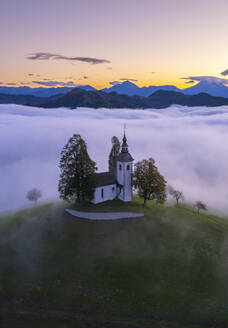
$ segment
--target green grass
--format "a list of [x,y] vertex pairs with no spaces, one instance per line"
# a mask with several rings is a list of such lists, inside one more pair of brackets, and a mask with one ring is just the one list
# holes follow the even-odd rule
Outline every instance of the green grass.
[[[228,323],[228,220],[207,214],[198,214],[188,206],[175,207],[160,205],[150,201],[144,208],[140,199],[135,198],[133,202],[125,204],[117,201],[95,205],[79,206],[72,205],[71,207],[87,211],[119,211],[142,212],[146,215],[142,218],[111,221],[92,221],[74,218],[65,212],[65,208],[69,206],[64,203],[48,204],[25,210],[0,219],[0,295],[4,298],[24,299],[25,304],[31,302],[49,303],[48,312],[52,311],[60,313],[60,309],[56,310],[56,304],[63,304],[63,313],[78,317],[90,313],[95,320],[134,324],[138,327],[176,327],[192,327],[210,326]],[[30,291],[35,289],[43,291],[34,296]]]

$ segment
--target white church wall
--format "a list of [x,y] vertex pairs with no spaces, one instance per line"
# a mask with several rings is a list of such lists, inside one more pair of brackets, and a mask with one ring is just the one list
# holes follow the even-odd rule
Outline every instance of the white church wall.
[[124,188],[122,188],[119,198],[120,199],[123,201],[132,201],[132,163],[130,162],[119,162],[118,160],[117,165],[117,179],[118,183],[124,186]]
[[117,194],[117,189],[116,184],[112,184],[114,185],[109,185],[105,186],[97,187],[94,194],[94,198],[92,201],[92,203],[96,204],[99,203],[104,202],[106,201],[115,199],[115,198]]

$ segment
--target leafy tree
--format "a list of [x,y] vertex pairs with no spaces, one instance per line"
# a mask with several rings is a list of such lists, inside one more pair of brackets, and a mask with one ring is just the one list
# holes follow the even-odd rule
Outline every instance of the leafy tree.
[[119,139],[115,136],[113,136],[111,140],[112,144],[112,148],[109,155],[109,172],[116,174],[116,164],[117,158],[120,152],[120,143]]
[[35,188],[27,192],[26,198],[31,201],[35,201],[33,202],[37,203],[38,199],[41,198],[42,194],[41,191]]
[[198,201],[195,203],[195,205],[197,209],[199,215],[200,210],[205,210],[206,212],[207,208],[206,204],[202,203],[204,202]]
[[159,172],[156,166],[155,167],[155,162],[153,158],[149,158],[148,160],[145,159],[135,164],[135,168],[133,176],[133,184],[137,191],[139,196],[144,199],[144,206],[147,200],[155,200],[160,203],[164,203],[166,199],[166,182],[163,176]]
[[95,173],[96,169],[96,163],[90,159],[87,150],[87,146],[85,142],[79,134],[74,134],[69,140],[67,144],[64,147],[61,153],[60,168],[60,178],[58,188],[60,194],[60,198],[70,201],[80,202],[85,200],[89,200],[93,199],[94,193],[95,188],[97,183],[97,178]]
[[168,188],[167,188],[170,195],[174,198],[176,202],[176,206],[180,205],[179,204],[179,201],[184,199],[184,196],[182,192],[178,190],[175,190],[172,186],[168,186]]

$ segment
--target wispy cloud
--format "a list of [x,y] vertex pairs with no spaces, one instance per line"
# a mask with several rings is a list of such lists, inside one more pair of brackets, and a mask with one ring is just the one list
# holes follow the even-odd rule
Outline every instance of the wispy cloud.
[[32,77],[37,76],[35,77],[40,77],[40,74],[29,73],[28,75],[27,73],[27,76]]
[[228,79],[220,78],[213,76],[189,76],[187,77],[181,77],[181,79],[194,81],[195,82],[206,82],[217,83],[228,84]]
[[129,78],[120,78],[121,81],[126,81],[137,82],[138,80],[137,79]]
[[114,86],[118,84],[123,83],[120,81],[110,81],[109,84],[113,86]]
[[85,62],[93,65],[106,63],[110,63],[110,61],[106,59],[103,59],[91,57],[72,57],[66,56],[59,54],[44,52],[35,52],[37,53],[33,53],[26,57],[27,59],[32,60],[56,60],[75,61]]
[[190,81],[185,81],[186,84],[192,84],[196,82],[193,80],[188,80]]
[[226,76],[228,75],[228,69],[224,70],[222,73],[221,71],[221,75]]
[[105,69],[109,70],[112,70],[112,67],[108,67]]
[[7,83],[4,84],[8,86],[13,86],[17,85],[17,83],[11,82]]
[[47,79],[43,79],[46,81],[32,81],[32,83],[41,85],[46,86],[52,87],[59,86],[71,87],[75,87],[78,85],[76,84],[72,81],[62,82],[64,81],[50,81]]

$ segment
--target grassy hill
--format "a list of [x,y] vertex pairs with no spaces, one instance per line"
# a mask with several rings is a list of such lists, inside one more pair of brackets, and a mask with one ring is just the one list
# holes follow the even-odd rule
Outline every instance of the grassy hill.
[[[88,211],[116,211],[145,212],[144,218],[109,221],[89,221],[72,217],[64,211],[67,205],[63,203],[49,204],[21,211],[13,215],[0,219],[0,290],[1,306],[0,311],[3,327],[27,327],[24,321],[42,318],[42,327],[58,327],[81,327],[168,327],[172,328],[187,327],[226,327],[228,320],[228,221],[211,215],[202,214],[198,215],[193,209],[183,206],[179,208],[160,205],[150,202],[145,209],[140,200],[136,198],[134,202],[124,204],[118,201],[97,205],[90,205],[80,209]],[[19,325],[23,321],[23,326]]]

